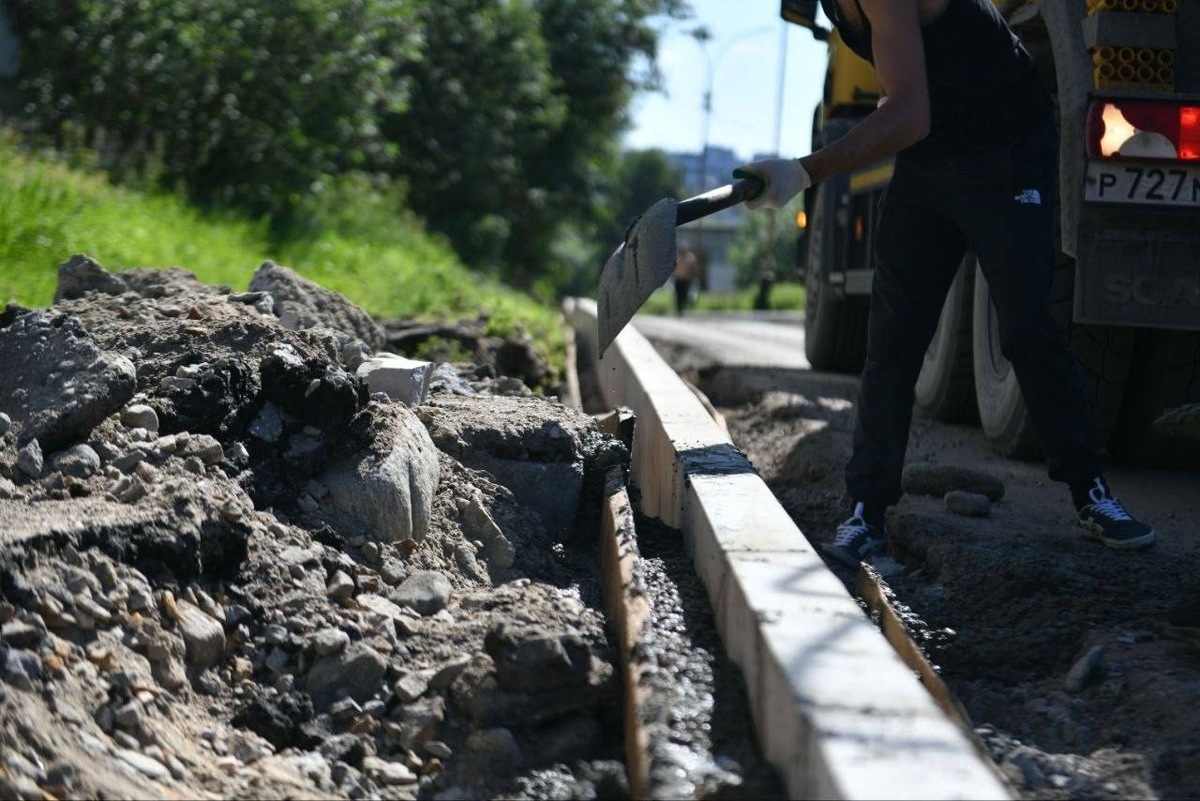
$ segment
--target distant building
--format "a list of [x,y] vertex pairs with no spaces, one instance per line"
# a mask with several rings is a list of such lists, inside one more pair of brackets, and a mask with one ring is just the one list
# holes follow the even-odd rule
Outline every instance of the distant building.
[[[729,257],[729,251],[741,221],[744,207],[739,205],[683,226],[679,231],[678,238],[698,254],[701,276],[698,283],[700,291],[721,294],[734,292],[734,268]],[[667,157],[682,171],[685,196],[690,197],[732,182],[732,171],[746,161],[729,148],[709,146],[706,159],[698,153],[667,152]]]

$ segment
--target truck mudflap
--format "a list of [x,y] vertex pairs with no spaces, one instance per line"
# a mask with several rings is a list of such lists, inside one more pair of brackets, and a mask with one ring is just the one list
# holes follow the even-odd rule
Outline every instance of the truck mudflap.
[[1158,229],[1139,229],[1097,225],[1091,222],[1081,222],[1077,259],[1073,314],[1075,322],[1200,331],[1200,230]]

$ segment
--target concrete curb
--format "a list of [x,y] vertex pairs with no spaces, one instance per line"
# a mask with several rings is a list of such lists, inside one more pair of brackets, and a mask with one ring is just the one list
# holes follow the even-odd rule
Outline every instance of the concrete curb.
[[596,352],[596,303],[587,299],[570,299],[563,310],[574,329],[580,362],[592,365],[607,407],[630,406],[636,415],[630,482],[641,490],[641,512],[681,530],[714,609],[724,646],[744,672],[760,745],[767,759],[778,768],[791,798],[885,799],[1012,798],[966,734],[948,719],[836,577],[828,569],[746,459],[704,409],[700,401],[632,326],[625,328],[601,359]]

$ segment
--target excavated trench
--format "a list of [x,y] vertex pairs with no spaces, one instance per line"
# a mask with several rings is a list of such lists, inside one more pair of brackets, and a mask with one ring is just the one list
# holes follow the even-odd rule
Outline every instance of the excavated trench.
[[[1142,473],[1113,467],[1109,480],[1155,523],[1160,541],[1151,552],[1133,553],[1108,550],[1081,539],[1063,489],[1046,479],[1043,465],[1010,461],[992,454],[977,429],[915,418],[907,460],[934,472],[968,468],[985,473],[1005,491],[982,518],[953,513],[940,494],[928,498],[912,490],[889,514],[890,553],[874,561],[892,595],[900,620],[975,731],[976,740],[1020,798],[1193,798],[1200,789],[1200,745],[1189,700],[1200,696],[1200,675],[1196,670],[1200,625],[1195,603],[1200,547],[1186,523],[1198,510],[1194,472],[1161,470]],[[841,471],[850,454],[856,384],[852,378],[804,371],[741,370],[700,365],[685,349],[659,343],[660,351],[714,403],[737,446],[745,452],[787,512],[815,545],[828,540],[848,509]],[[859,598],[860,573],[830,562],[829,566]]]

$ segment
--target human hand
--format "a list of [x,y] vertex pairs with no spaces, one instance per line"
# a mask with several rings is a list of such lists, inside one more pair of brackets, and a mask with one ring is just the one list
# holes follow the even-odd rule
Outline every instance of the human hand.
[[755,197],[744,202],[747,208],[754,209],[765,207],[776,209],[783,207],[797,194],[811,185],[811,179],[804,167],[798,159],[767,159],[744,165],[734,170],[733,174],[734,178],[756,178],[764,184],[763,190]]

